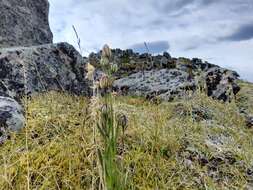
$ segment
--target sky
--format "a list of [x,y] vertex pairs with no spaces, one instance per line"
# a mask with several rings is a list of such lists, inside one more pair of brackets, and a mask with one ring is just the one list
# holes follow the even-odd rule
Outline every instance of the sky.
[[237,71],[243,79],[253,82],[253,0],[49,0],[50,4],[50,14],[49,18],[51,29],[54,35],[54,42],[68,42],[77,47],[77,40],[72,26],[74,25],[81,41],[82,51],[85,56],[92,52],[97,52],[104,44],[108,44],[113,48],[118,48],[125,49],[130,48],[140,52],[146,52],[144,42],[146,42],[151,53],[155,54],[167,51],[174,57],[185,57],[192,58],[197,57],[209,62]]

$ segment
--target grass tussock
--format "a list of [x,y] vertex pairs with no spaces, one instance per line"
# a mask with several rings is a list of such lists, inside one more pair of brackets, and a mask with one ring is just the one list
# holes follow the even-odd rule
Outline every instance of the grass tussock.
[[[224,104],[213,100],[200,93],[189,99],[169,103],[153,104],[141,98],[125,97],[116,97],[114,101],[114,111],[124,113],[128,119],[128,127],[124,135],[118,137],[117,158],[123,166],[126,177],[126,189],[246,189],[253,185],[253,151],[252,130],[245,127],[245,121],[238,111],[238,107],[244,100],[244,95],[249,99],[243,104],[249,108],[253,98],[244,94],[239,95],[237,102],[228,103]],[[30,98],[27,110],[28,120],[28,128],[18,133],[12,133],[9,140],[0,147],[0,189],[27,189],[29,183],[29,189],[97,189],[99,185],[99,169],[96,160],[97,153],[95,147],[101,144],[98,137],[97,144],[94,144],[93,133],[87,109],[89,103],[87,99],[59,93],[52,92]],[[251,85],[243,86],[242,92],[247,91],[253,92]],[[27,180],[28,173],[29,169],[29,180]],[[26,150],[26,138],[28,143]]]
[[[13,133],[9,141],[4,144],[1,148],[1,156],[0,163],[1,167],[0,174],[0,189],[27,189],[28,185],[26,180],[27,174],[27,164],[26,159],[29,158],[30,188],[33,189],[82,189],[82,187],[91,185],[92,175],[96,175],[96,170],[94,170],[91,156],[94,154],[93,143],[90,137],[91,129],[87,127],[86,107],[87,103],[86,99],[59,94],[50,93],[35,97],[29,102],[28,113],[28,136],[26,136],[26,129],[17,134]],[[28,140],[28,153],[25,146],[26,137]]]

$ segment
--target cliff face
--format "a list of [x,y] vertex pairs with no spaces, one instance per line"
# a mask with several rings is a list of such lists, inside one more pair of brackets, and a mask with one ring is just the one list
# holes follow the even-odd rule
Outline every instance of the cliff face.
[[10,47],[15,46],[28,46],[52,43],[53,36],[49,26],[48,18],[49,10],[49,4],[48,0],[1,0],[0,3],[0,48]]

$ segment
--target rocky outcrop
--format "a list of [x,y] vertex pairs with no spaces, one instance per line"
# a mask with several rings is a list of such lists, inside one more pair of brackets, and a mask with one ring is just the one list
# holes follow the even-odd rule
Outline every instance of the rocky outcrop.
[[[115,75],[116,78],[121,78],[124,76],[128,76],[131,74],[136,73],[140,71],[156,69],[164,69],[162,68],[171,69],[176,68],[176,60],[175,58],[171,58],[170,54],[166,52],[162,55],[152,56],[149,54],[141,54],[134,52],[130,49],[125,50],[115,49],[112,52],[114,58],[113,61],[119,66],[119,70],[118,71]],[[100,66],[99,62],[101,58],[101,52],[102,54],[101,50],[98,54],[92,53],[89,56],[89,62],[97,68],[101,67]]]
[[[74,48],[74,47],[66,43],[52,44],[52,34],[50,30],[48,21],[49,5],[48,0],[1,0],[0,3],[0,104],[0,134],[7,129],[18,130],[24,126],[24,118],[22,114],[22,109],[19,103],[24,95],[30,95],[53,90],[67,92],[79,95],[89,96],[91,91],[91,84],[86,78],[85,64],[86,62]],[[161,55],[153,56],[149,54],[139,54],[132,51],[134,50],[124,50],[116,49],[112,51],[114,59],[114,63],[118,65],[119,69],[115,74],[116,80],[114,84],[114,89],[125,94],[144,96],[150,99],[156,98],[168,101],[184,96],[188,90],[195,91],[199,86],[205,88],[209,96],[225,101],[228,101],[240,90],[236,82],[238,75],[234,72],[227,70],[206,62],[203,62],[199,59],[173,58],[170,54],[166,52]],[[100,66],[99,61],[101,57],[101,51],[97,54],[92,53],[89,57],[89,62],[95,66],[99,71]],[[96,78],[101,77],[101,72],[96,72]]]
[[23,110],[20,104],[13,99],[12,98],[4,97],[0,96],[0,143],[4,142],[8,137],[8,133],[7,133],[9,130],[16,131],[20,130],[25,124],[25,119],[23,115]]
[[121,92],[125,94],[137,96],[143,96],[149,99],[157,98],[168,101],[172,100],[176,98],[184,96],[186,90],[194,90],[196,87],[195,81],[191,80],[188,80],[189,74],[183,71],[175,69],[167,70],[169,69],[162,69],[160,70],[155,70],[140,72],[135,73],[130,75],[130,76],[119,79],[114,82],[114,89]]
[[204,74],[206,75],[205,77],[207,89],[207,93],[209,97],[210,96],[220,100],[226,101],[231,100],[231,98],[239,92],[240,88],[235,81],[239,76],[236,72],[227,70],[219,67],[214,67],[210,69]]
[[[23,95],[46,90],[57,90],[61,88],[78,93],[82,92],[81,88],[83,79],[79,79],[86,73],[81,69],[81,57],[73,48],[67,44],[48,45],[33,47],[29,47],[34,45],[47,44],[52,43],[53,37],[52,33],[49,27],[48,17],[49,11],[49,5],[48,0],[1,0],[0,3],[0,87],[0,142],[2,142],[7,138],[6,131],[11,130],[15,131],[21,129],[24,125],[24,118],[21,105],[16,101],[20,102]],[[17,46],[24,47],[30,48],[17,48]],[[10,47],[15,47],[11,49],[5,49]]]
[[89,95],[89,84],[85,77],[86,77],[85,67],[81,56],[74,48],[74,47],[66,43],[60,43],[58,44],[53,44],[29,47],[25,48],[12,48],[0,50],[0,95],[11,97],[19,101],[25,94],[28,95],[40,92],[44,92],[52,90],[68,92],[80,95]]
[[21,105],[22,99],[25,95],[31,95],[37,93],[49,91],[59,91],[71,93],[79,95],[89,95],[90,85],[86,78],[85,66],[82,57],[74,48],[74,47],[66,43],[61,43],[57,44],[52,44],[28,47],[18,47],[1,49],[0,52],[0,126],[0,143],[4,141],[7,137],[6,131],[11,130],[16,131],[24,126],[24,118]]
[[[149,98],[157,98],[168,101],[185,95],[187,90],[195,91],[198,87],[206,90],[208,96],[224,101],[224,102],[229,101],[237,94],[240,89],[236,81],[239,76],[236,72],[225,69],[218,66],[201,60],[196,58],[192,59],[182,58],[172,58],[169,53],[165,52],[161,55],[154,56],[147,54],[142,54],[136,53],[131,50],[124,50],[116,49],[112,51],[115,63],[119,66],[119,70],[115,75],[116,80],[114,84],[114,89],[124,94],[143,96]],[[98,68],[100,67],[99,62],[101,55],[101,51],[97,54],[92,53],[89,57],[89,62]]]
[[49,6],[48,0],[1,0],[0,3],[0,48],[6,47],[17,46],[29,46],[43,44],[52,43],[53,36],[51,30],[50,32],[49,24],[48,20]]

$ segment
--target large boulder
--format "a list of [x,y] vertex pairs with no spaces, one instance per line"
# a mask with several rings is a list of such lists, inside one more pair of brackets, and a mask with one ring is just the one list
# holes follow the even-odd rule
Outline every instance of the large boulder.
[[124,94],[132,95],[137,96],[141,96],[145,97],[149,99],[157,98],[168,101],[180,97],[184,96],[186,90],[193,90],[197,87],[193,80],[189,80],[189,74],[183,71],[178,70],[174,69],[162,69],[160,70],[155,70],[140,72],[135,73],[125,77],[119,79],[114,82],[114,89]]
[[0,48],[6,47],[17,46],[25,46],[38,45],[43,44],[52,43],[53,36],[51,31],[50,31],[48,19],[49,9],[49,5],[48,0],[1,0],[0,3]]
[[168,101],[185,96],[187,91],[194,91],[198,88],[206,88],[207,92],[207,95],[216,99],[224,101],[231,101],[233,97],[237,94],[240,88],[236,82],[238,75],[235,73],[219,67],[215,67],[211,68],[206,70],[208,71],[203,71],[202,78],[197,76],[193,73],[185,72],[188,70],[178,69],[154,69],[149,71],[139,72],[132,74],[128,76],[117,79],[114,83],[114,89],[124,94],[142,96],[149,98],[157,98]]
[[68,92],[80,95],[89,95],[89,83],[86,78],[85,66],[81,56],[74,48],[74,47],[66,43],[60,43],[58,44],[52,44],[23,48],[25,47],[17,48],[8,48],[0,50],[0,95],[12,97],[19,101],[25,94],[30,95],[39,92],[43,92],[52,90]]
[[24,95],[30,95],[42,92],[51,91],[50,90],[67,92],[79,95],[90,95],[90,84],[86,77],[85,64],[81,55],[74,48],[74,47],[66,43],[61,43],[57,44],[51,44],[29,47],[21,47],[5,48],[0,50],[0,143],[4,142],[8,136],[8,130],[16,131],[24,127],[25,121],[21,104]]
[[23,115],[23,111],[22,107],[18,102],[13,99],[8,97],[4,97],[0,96],[0,144],[4,142],[8,136],[8,131],[10,130],[14,131],[18,131],[24,127],[25,123],[25,119]]

